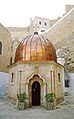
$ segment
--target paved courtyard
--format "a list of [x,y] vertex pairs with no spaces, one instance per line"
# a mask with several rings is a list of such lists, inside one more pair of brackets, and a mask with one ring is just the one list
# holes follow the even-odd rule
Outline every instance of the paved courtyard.
[[40,107],[36,106],[38,107],[26,108],[26,110],[22,111],[21,110],[17,110],[15,105],[12,104],[6,100],[2,98],[2,100],[0,97],[0,119],[74,119],[74,105],[62,105],[60,108],[53,110],[50,111],[45,109],[46,108]]

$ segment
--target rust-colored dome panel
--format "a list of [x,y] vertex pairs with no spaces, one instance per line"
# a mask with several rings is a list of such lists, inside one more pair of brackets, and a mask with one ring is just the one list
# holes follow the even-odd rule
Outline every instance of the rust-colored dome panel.
[[45,37],[38,35],[36,32],[34,35],[27,37],[22,41],[21,42],[18,46],[16,50],[15,58],[15,62],[22,61],[24,62],[29,61],[31,62],[36,61],[51,61],[49,60],[54,61],[56,62],[57,61],[55,48],[54,47],[50,41],[46,38],[43,38]]

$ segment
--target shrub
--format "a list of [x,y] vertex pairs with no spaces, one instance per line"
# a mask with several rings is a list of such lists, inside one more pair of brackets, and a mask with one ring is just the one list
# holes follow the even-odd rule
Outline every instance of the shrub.
[[25,92],[21,94],[17,94],[18,101],[20,102],[24,102],[26,98],[26,93]]
[[47,102],[51,102],[54,101],[55,95],[54,93],[50,93],[46,94],[45,98]]

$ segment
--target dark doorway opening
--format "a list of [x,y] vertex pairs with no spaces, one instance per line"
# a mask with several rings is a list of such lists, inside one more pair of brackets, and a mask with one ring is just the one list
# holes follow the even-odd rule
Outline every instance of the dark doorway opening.
[[40,86],[39,82],[35,81],[32,86],[32,106],[39,106],[40,104]]

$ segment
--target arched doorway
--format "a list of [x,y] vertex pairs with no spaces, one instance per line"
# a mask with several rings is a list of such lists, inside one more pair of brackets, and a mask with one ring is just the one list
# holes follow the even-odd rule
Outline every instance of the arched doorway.
[[32,85],[32,106],[39,106],[40,104],[40,85],[38,81],[34,81]]

